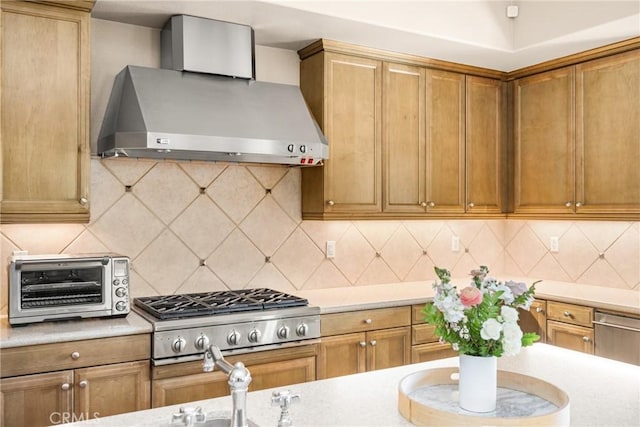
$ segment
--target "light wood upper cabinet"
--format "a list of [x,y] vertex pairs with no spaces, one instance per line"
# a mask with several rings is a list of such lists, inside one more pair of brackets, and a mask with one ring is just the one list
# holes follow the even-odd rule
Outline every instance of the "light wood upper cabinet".
[[325,214],[366,213],[380,212],[382,207],[381,172],[381,107],[382,65],[380,61],[326,52],[322,52],[303,61],[301,67],[301,89],[329,142],[330,158],[322,167],[302,169],[302,212],[305,218],[323,218]]
[[514,213],[569,213],[573,212],[574,190],[574,167],[575,161],[574,138],[573,103],[574,71],[572,66],[528,77],[515,82],[514,95],[515,197]]
[[576,65],[576,155],[579,160],[576,166],[576,213],[640,213],[640,138],[640,50],[625,53]]
[[465,158],[466,184],[465,210],[469,213],[478,214],[500,214],[505,210],[506,192],[506,131],[505,84],[499,80],[472,76],[466,76],[466,154]]
[[464,195],[465,171],[465,76],[461,74],[437,70],[426,70],[427,86],[427,118],[426,122],[427,136],[427,196],[426,207],[428,212],[455,214],[464,213],[465,209]]
[[[2,223],[21,222],[89,222],[89,153],[90,15],[88,10],[71,9],[32,2],[2,1],[1,105],[2,185],[0,214]],[[90,7],[93,2],[78,2],[72,6]]]
[[519,79],[514,83],[514,132],[515,160],[514,213],[519,214],[533,214],[537,216],[573,216],[577,218],[624,218],[635,219],[640,212],[640,170],[637,166],[640,161],[640,89],[640,49],[627,52]]
[[383,79],[383,148],[384,176],[383,211],[388,212],[407,212],[424,213],[426,204],[426,165],[425,124],[426,119],[425,108],[425,70],[420,67],[385,62],[384,66]]

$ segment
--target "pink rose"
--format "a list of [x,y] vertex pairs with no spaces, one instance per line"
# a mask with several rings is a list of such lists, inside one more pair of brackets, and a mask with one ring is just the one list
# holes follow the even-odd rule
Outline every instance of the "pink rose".
[[483,298],[481,291],[477,288],[472,286],[468,286],[461,290],[460,295],[460,301],[464,307],[472,307],[481,303]]

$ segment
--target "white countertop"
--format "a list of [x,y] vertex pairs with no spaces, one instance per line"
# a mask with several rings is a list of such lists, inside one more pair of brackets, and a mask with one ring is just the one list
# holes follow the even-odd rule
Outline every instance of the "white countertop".
[[[517,372],[545,380],[565,391],[569,396],[571,426],[640,426],[640,367],[597,357],[543,344],[536,344],[525,349],[517,356],[499,358],[498,369]],[[247,409],[249,419],[262,426],[273,426],[277,424],[279,408],[271,406],[271,391],[287,389],[302,395],[301,401],[291,407],[290,412],[294,426],[411,426],[397,411],[398,385],[404,376],[426,369],[458,365],[457,357],[441,360],[294,385],[284,388],[256,391],[248,394]],[[161,426],[170,424],[172,414],[177,412],[181,406],[201,406],[205,412],[229,413],[231,406],[230,396],[181,405],[177,405],[98,419],[72,424],[68,426]]]
[[[297,296],[308,299],[311,305],[319,306],[322,313],[327,313],[389,307],[401,305],[422,304],[434,296],[433,281],[423,281],[421,282],[409,282],[364,286],[357,286],[301,291],[296,292]],[[584,305],[597,308],[624,312],[640,316],[640,292],[628,289],[622,289],[563,282],[545,280],[536,284],[536,298]],[[528,287],[538,279],[516,277],[498,277],[499,280],[512,280],[526,283]],[[451,282],[460,288],[471,283],[469,278],[454,278]]]
[[90,339],[151,333],[152,325],[134,312],[130,312],[126,317],[118,318],[98,318],[37,323],[21,326],[13,327],[9,324],[7,316],[0,317],[0,348],[7,348]]

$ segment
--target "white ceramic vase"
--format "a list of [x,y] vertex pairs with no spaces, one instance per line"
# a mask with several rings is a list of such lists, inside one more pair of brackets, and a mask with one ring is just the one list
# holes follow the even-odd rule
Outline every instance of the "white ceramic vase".
[[494,411],[496,407],[497,381],[497,358],[493,356],[483,357],[460,354],[459,359],[459,406],[464,410],[481,413]]

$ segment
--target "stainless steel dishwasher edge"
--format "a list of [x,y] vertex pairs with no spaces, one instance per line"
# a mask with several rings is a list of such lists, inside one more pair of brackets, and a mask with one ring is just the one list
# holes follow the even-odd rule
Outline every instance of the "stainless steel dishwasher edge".
[[640,318],[629,317],[596,311],[594,323],[595,329],[595,353],[596,355],[640,366]]

